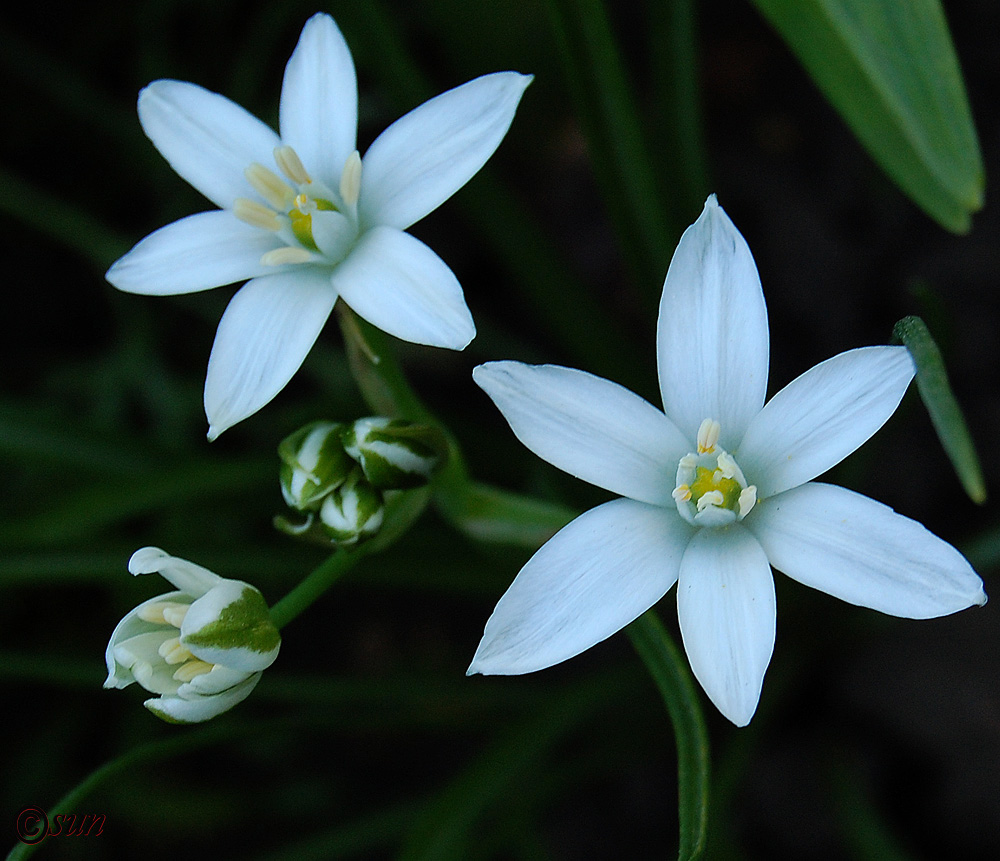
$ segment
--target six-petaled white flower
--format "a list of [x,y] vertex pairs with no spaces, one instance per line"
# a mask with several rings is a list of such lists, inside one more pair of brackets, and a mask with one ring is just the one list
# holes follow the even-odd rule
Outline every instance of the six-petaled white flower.
[[221,209],[188,216],[149,235],[110,268],[107,279],[125,292],[159,295],[189,293],[249,279],[231,301],[219,325],[208,367],[204,399],[211,439],[271,401],[300,367],[339,297],[370,323],[402,340],[460,350],[474,338],[475,328],[456,275],[432,250],[404,230],[442,204],[481,168],[505,136],[530,77],[512,71],[485,75],[435,97],[389,126],[360,158],[357,148],[357,85],[352,57],[339,29],[329,15],[317,14],[307,22],[285,70],[280,103],[280,135],[230,100],[190,83],[162,79],[147,86],[139,96],[139,119],[146,134],[179,175]]
[[194,723],[211,719],[244,700],[256,686],[263,671],[275,661],[280,647],[280,636],[270,617],[268,608],[259,590],[241,581],[223,578],[189,561],[171,556],[158,548],[148,547],[135,551],[127,566],[132,574],[159,573],[178,590],[146,601],[128,613],[115,628],[106,651],[108,675],[104,688],[123,688],[135,682],[158,696],[144,701],[145,708],[171,723]]
[[699,219],[684,233],[666,275],[658,318],[657,357],[663,412],[619,385],[569,368],[492,361],[475,369],[474,378],[497,405],[522,443],[554,466],[623,497],[586,511],[554,536],[524,566],[490,617],[468,673],[517,674],[542,669],[574,656],[622,628],[658,601],[676,581],[680,631],[692,669],[710,699],[733,724],[746,725],[755,711],[775,640],[776,612],[772,565],[792,578],[851,603],[907,618],[933,618],[986,602],[982,582],[961,554],[918,523],[863,495],[813,480],[867,441],[894,412],[916,370],[906,347],[880,346],[849,350],[810,369],[764,403],[769,361],[768,323],[760,281],[748,246],[712,196]]

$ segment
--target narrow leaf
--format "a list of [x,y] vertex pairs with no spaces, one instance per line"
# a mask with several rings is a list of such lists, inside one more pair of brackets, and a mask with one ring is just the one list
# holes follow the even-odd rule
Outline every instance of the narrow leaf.
[[819,87],[879,165],[911,199],[942,226],[954,232],[967,232],[970,226],[970,214],[982,207],[984,183],[982,159],[957,59],[939,0],[752,0],[758,9],[775,27]]
[[987,495],[980,463],[964,417],[951,389],[940,350],[922,320],[914,315],[899,321],[893,328],[893,338],[908,348],[917,366],[917,387],[941,442],[968,496],[978,504],[984,503]]

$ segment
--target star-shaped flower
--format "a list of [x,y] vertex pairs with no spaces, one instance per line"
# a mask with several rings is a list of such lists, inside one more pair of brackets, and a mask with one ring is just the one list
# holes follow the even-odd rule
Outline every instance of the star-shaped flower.
[[520,441],[542,458],[573,475],[622,496],[582,514],[554,536],[524,566],[490,617],[468,673],[518,674],[542,669],[574,656],[619,630],[657,602],[676,581],[680,630],[692,670],[711,700],[733,724],[746,725],[755,711],[775,640],[776,608],[771,565],[796,580],[854,604],[907,618],[936,618],[986,601],[982,581],[959,552],[917,523],[864,496],[814,480],[868,440],[894,412],[916,370],[906,347],[880,346],[850,350],[817,365],[782,389],[765,405],[769,351],[767,314],[756,267],[745,241],[712,196],[699,219],[683,235],[666,276],[658,318],[657,353],[663,412],[615,383],[569,368],[495,361],[475,368],[474,378],[498,406]]
[[431,99],[388,127],[360,158],[357,148],[357,83],[350,51],[332,18],[318,13],[307,22],[285,71],[280,104],[280,135],[230,100],[188,82],[156,80],[141,92],[137,109],[145,133],[178,174],[221,209],[185,217],[147,236],[108,270],[107,279],[122,291],[155,295],[182,294],[250,279],[233,297],[220,323],[208,366],[205,394],[210,439],[269,403],[300,367],[339,297],[370,323],[405,341],[462,350],[476,333],[457,277],[432,250],[404,230],[443,203],[481,168],[504,138],[530,77],[512,71],[485,75]]

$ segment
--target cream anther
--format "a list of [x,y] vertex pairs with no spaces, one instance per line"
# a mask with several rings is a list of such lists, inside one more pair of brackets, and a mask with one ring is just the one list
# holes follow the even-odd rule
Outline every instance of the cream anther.
[[278,176],[273,172],[259,163],[253,163],[245,169],[244,174],[250,184],[274,209],[285,210],[294,194],[294,190]]
[[691,498],[692,494],[689,486],[685,484],[682,484],[676,487],[672,493],[674,500],[678,502],[688,502]]
[[290,264],[299,264],[311,261],[314,257],[313,253],[303,248],[288,246],[267,252],[260,258],[260,264],[266,266],[274,266]]
[[739,468],[732,456],[725,452],[720,452],[717,459],[719,478],[727,478],[731,479],[735,477],[739,471]]
[[287,178],[298,185],[303,185],[311,183],[312,179],[305,169],[299,157],[292,147],[287,145],[283,145],[275,148],[274,153],[275,162]]
[[706,508],[710,506],[718,507],[723,505],[725,499],[723,493],[717,490],[713,490],[705,493],[699,498],[696,504],[697,511],[701,512]]
[[738,510],[739,518],[742,519],[752,510],[756,503],[756,485],[750,485],[741,492],[738,501]]
[[718,441],[721,430],[721,426],[719,422],[706,418],[700,425],[697,435],[697,450],[699,454],[710,453],[713,451]]
[[168,624],[179,628],[182,620],[190,605],[166,601],[158,601],[141,608],[137,614],[139,618],[145,621],[157,624]]
[[356,205],[360,193],[362,164],[360,153],[356,149],[347,159],[344,166],[340,182],[340,194],[343,202],[349,209]]
[[275,212],[258,202],[245,198],[238,198],[234,201],[232,212],[240,220],[252,226],[275,232],[280,230],[281,224]]
[[210,672],[215,665],[197,659],[193,659],[182,665],[173,675],[173,679],[183,683],[188,682],[200,675]]
[[166,639],[161,645],[158,650],[159,654],[168,665],[180,664],[192,658],[192,653],[184,646],[180,642],[178,637]]

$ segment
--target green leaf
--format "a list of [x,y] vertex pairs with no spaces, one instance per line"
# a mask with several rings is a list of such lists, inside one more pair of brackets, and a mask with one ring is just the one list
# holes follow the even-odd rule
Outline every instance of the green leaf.
[[679,831],[679,861],[690,861],[703,855],[707,837],[710,769],[708,736],[696,689],[685,658],[669,636],[655,613],[650,609],[626,628],[633,645],[659,689],[673,724],[678,756]]
[[910,351],[917,368],[916,380],[919,392],[940,440],[968,496],[979,505],[985,502],[987,494],[979,460],[970,434],[962,413],[950,386],[941,353],[923,321],[919,317],[911,316],[899,321],[893,328],[893,337]]
[[819,87],[879,165],[911,199],[942,226],[954,232],[968,232],[971,213],[982,208],[984,176],[981,154],[954,48],[939,0],[752,0],[758,9],[775,27]]

